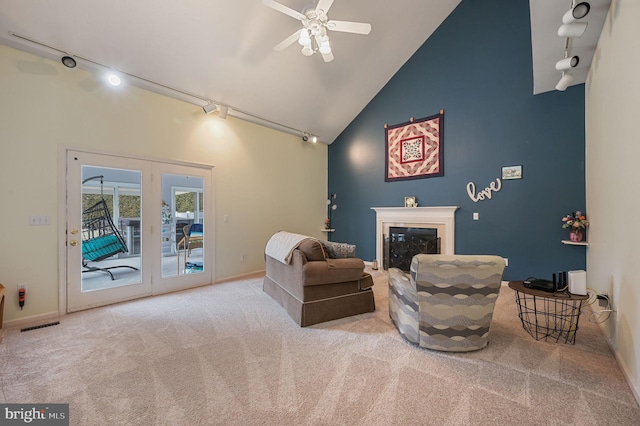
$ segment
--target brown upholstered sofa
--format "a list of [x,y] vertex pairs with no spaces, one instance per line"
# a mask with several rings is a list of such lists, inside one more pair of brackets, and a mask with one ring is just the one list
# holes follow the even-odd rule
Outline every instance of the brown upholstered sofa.
[[327,252],[319,240],[308,237],[295,246],[290,254],[289,264],[265,254],[266,266],[266,273],[263,284],[263,290],[284,308],[292,319],[302,327],[336,319],[374,311],[375,305],[372,287],[373,281],[370,275],[364,272],[364,262],[358,258],[327,258]]

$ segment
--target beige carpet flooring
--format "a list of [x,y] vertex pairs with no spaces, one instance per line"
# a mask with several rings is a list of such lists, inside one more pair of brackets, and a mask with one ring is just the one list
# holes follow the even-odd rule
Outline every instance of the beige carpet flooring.
[[488,348],[467,354],[438,353],[409,346],[397,333],[388,316],[386,274],[374,271],[377,312],[303,328],[294,325],[283,309],[261,291],[261,277],[231,282],[81,312],[62,317],[60,325],[24,332],[8,329],[0,346],[0,401],[14,403],[69,403],[72,425],[631,425],[640,425],[640,409],[597,325],[582,317],[575,345],[534,341],[523,329],[518,319],[513,291],[503,286],[496,309]]

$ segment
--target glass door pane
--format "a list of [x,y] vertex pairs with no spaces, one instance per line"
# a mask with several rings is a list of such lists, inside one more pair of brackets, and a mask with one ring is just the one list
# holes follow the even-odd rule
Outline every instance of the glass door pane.
[[204,181],[203,177],[163,173],[162,178],[162,245],[163,261],[162,274],[163,278],[202,273],[205,271],[205,238]]
[[142,222],[141,207],[141,172],[136,170],[117,169],[82,165],[82,273],[81,292],[88,292],[141,283],[142,237],[140,230]]

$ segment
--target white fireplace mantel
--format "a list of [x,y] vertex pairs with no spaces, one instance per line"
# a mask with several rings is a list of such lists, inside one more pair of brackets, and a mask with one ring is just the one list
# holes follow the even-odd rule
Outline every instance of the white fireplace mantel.
[[384,237],[390,226],[407,227],[412,227],[438,228],[438,235],[441,239],[441,249],[443,254],[455,254],[455,211],[460,207],[456,206],[439,206],[437,207],[372,207],[371,209],[376,211],[376,259],[382,267],[384,242]]

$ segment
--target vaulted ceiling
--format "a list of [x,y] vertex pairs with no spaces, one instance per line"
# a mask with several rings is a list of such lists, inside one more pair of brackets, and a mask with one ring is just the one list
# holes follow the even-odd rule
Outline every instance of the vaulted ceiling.
[[[264,5],[261,0],[180,0],[114,0],[107,2],[80,0],[0,0],[0,42],[56,60],[65,54],[76,57],[79,66],[99,73],[105,67],[123,72],[125,81],[203,106],[211,101],[229,106],[229,114],[257,119],[290,132],[307,132],[330,144],[459,4],[461,0],[401,0],[378,2],[363,0],[335,0],[328,11],[329,19],[371,23],[372,30],[369,36],[330,31],[334,61],[325,63],[320,55],[303,56],[297,42],[279,53],[274,47],[301,27],[299,21]],[[569,7],[571,1],[547,0],[531,0],[535,93],[552,90],[560,75],[554,68],[555,61],[561,59],[565,41],[556,34],[562,15]],[[316,6],[315,0],[280,0],[282,4],[297,11]]]

